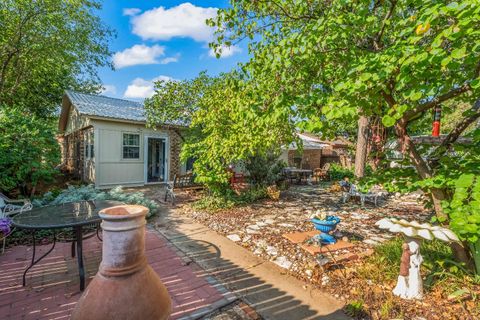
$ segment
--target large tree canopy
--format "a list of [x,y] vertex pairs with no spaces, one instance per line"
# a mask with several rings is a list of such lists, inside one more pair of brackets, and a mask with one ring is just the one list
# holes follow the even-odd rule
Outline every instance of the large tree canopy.
[[[231,8],[221,10],[219,16],[208,23],[217,27],[218,40],[211,46],[217,49],[224,45],[230,45],[247,38],[251,40],[249,47],[253,58],[241,68],[246,78],[256,83],[255,90],[264,95],[272,110],[294,110],[300,126],[327,134],[332,128],[332,123],[357,121],[358,115],[381,118],[384,126],[392,128],[410,165],[415,167],[416,175],[400,170],[397,175],[390,175],[391,179],[409,187],[420,187],[430,192],[438,218],[443,221],[448,218],[444,209],[456,213],[450,216],[457,231],[464,239],[480,230],[480,210],[477,193],[473,192],[470,197],[461,197],[463,201],[452,201],[451,193],[454,187],[472,180],[468,174],[478,175],[479,161],[478,129],[472,132],[473,142],[468,146],[456,149],[456,159],[446,156],[456,139],[480,117],[480,110],[475,103],[480,96],[480,8],[478,0],[451,1],[441,0],[420,1],[404,0],[376,1],[306,1],[284,0],[261,1],[233,0]],[[464,111],[439,147],[421,150],[410,137],[413,125],[419,127],[417,122],[441,103],[451,102],[471,106]],[[474,236],[468,239],[479,249],[478,237]],[[466,210],[466,202],[474,206]]]
[[20,186],[24,193],[28,187],[33,195],[37,182],[50,179],[55,173],[54,167],[58,164],[60,157],[58,143],[55,138],[55,127],[54,112],[60,103],[65,89],[73,89],[96,93],[100,88],[100,81],[97,75],[98,67],[110,66],[109,57],[108,41],[113,32],[104,25],[95,13],[100,7],[100,3],[93,0],[1,0],[0,6],[0,190],[7,191]]
[[[480,92],[480,7],[477,0],[453,1],[315,1],[232,1],[232,8],[222,10],[216,19],[209,22],[218,28],[218,41],[211,46],[229,45],[245,38],[251,38],[250,50],[253,57],[243,68],[247,76],[255,80],[257,90],[262,93],[274,92],[277,99],[269,99],[276,109],[290,109],[293,105],[306,128],[327,132],[332,123],[339,120],[355,121],[359,114],[381,117],[385,126],[394,128],[404,151],[415,166],[420,177],[424,179],[431,178],[433,173],[432,169],[421,156],[409,136],[408,125],[415,119],[439,104],[454,98],[458,102],[474,103]],[[472,109],[466,112],[447,141],[452,142],[463,131],[463,127],[471,123],[480,116],[480,110]],[[446,197],[440,190],[432,188],[436,210],[441,214],[440,201]]]
[[254,156],[266,156],[274,150],[279,150],[282,144],[289,143],[294,126],[294,122],[287,112],[269,112],[261,96],[252,94],[253,90],[251,82],[243,82],[236,72],[211,77],[203,73],[193,80],[177,81],[160,81],[156,83],[156,94],[151,98],[145,101],[148,123],[153,126],[179,120],[189,125],[189,129],[183,133],[185,140],[182,149],[182,160],[192,157],[196,159],[194,166],[198,181],[207,184],[212,191],[222,191],[228,181],[229,174],[226,170],[230,164],[234,164]]
[[2,0],[0,4],[0,106],[15,105],[43,116],[50,114],[58,104],[65,89],[74,89],[93,92],[100,90],[100,83],[97,73],[98,67],[110,65],[109,58],[108,40],[112,35],[112,31],[103,24],[95,13],[100,7],[100,2],[92,0]]
[[[477,236],[469,237],[480,229],[480,210],[477,193],[470,190],[471,197],[461,196],[462,201],[452,201],[452,193],[456,186],[461,186],[472,180],[469,174],[478,175],[480,166],[479,129],[471,131],[472,144],[453,149],[453,144],[480,116],[480,108],[475,107],[480,95],[480,8],[478,0],[449,1],[445,0],[416,1],[408,0],[371,1],[279,0],[261,1],[231,0],[231,7],[220,10],[218,16],[207,23],[217,29],[217,40],[210,46],[219,53],[224,46],[234,45],[248,38],[251,60],[237,68],[234,85],[225,82],[218,93],[200,96],[202,100],[208,97],[213,108],[201,108],[193,113],[202,116],[208,128],[211,114],[223,109],[226,115],[242,118],[240,134],[233,131],[231,125],[213,126],[202,132],[215,138],[204,150],[230,144],[235,141],[248,141],[255,135],[262,136],[258,129],[272,130],[283,120],[294,121],[290,128],[298,127],[330,135],[355,124],[360,116],[379,119],[397,139],[411,169],[389,170],[390,174],[382,175],[406,190],[420,187],[431,194],[435,210],[440,221],[446,221],[448,212],[455,212],[451,217],[461,237],[480,247]],[[424,132],[429,112],[443,103],[466,106],[465,111],[455,116],[456,121],[441,144],[434,148],[421,148],[410,139],[413,132]],[[474,210],[457,209],[468,206]],[[453,150],[456,158],[448,157]],[[229,149],[236,154],[239,150]]]

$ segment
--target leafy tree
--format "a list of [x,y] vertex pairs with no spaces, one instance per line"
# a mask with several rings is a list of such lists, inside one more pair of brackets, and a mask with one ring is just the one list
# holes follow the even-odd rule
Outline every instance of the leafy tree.
[[95,10],[100,9],[100,2],[93,0],[1,0],[0,5],[0,106],[20,106],[24,110],[44,116],[51,115],[60,101],[65,89],[73,89],[91,92],[99,91],[101,83],[97,74],[98,67],[110,66],[109,57],[108,40],[112,35],[112,31],[102,24],[99,17],[95,15]]
[[46,120],[35,115],[30,115],[19,108],[3,107],[0,112],[0,190],[8,191],[19,186],[24,191],[29,187],[33,196],[35,191],[35,187],[39,181],[47,181],[52,179],[56,172],[55,167],[59,162],[59,146],[55,136],[55,121],[52,119]]
[[[310,129],[325,130],[330,120],[347,119],[355,120],[359,114],[381,116],[385,126],[393,127],[402,144],[403,150],[415,166],[421,178],[431,178],[432,170],[420,155],[409,134],[408,127],[412,120],[441,103],[453,98],[459,101],[472,103],[480,91],[479,66],[480,49],[479,38],[480,8],[477,1],[468,0],[459,2],[443,1],[429,1],[420,3],[413,1],[334,1],[232,1],[232,8],[224,9],[210,24],[218,27],[218,40],[214,47],[223,44],[227,45],[246,37],[252,39],[250,46],[253,59],[243,67],[257,84],[257,90],[261,92],[275,80],[277,84],[275,88],[282,91],[277,95],[286,97],[273,102],[276,108],[290,108],[293,98],[299,114],[309,119],[303,124]],[[480,111],[473,111],[465,115],[447,140],[450,145],[462,131],[465,125],[471,123],[480,116]],[[436,212],[442,216],[440,201],[446,197],[440,189],[432,188]]]
[[151,98],[145,101],[148,123],[153,126],[180,119],[185,123],[189,123],[189,131],[186,135],[181,154],[183,161],[190,157],[195,157],[194,169],[198,181],[207,185],[214,192],[219,193],[226,192],[229,176],[227,169],[230,164],[249,159],[253,156],[262,156],[279,149],[283,141],[291,140],[291,133],[293,129],[293,122],[286,113],[277,113],[267,109],[257,95],[251,95],[252,90],[251,83],[242,81],[234,71],[233,73],[211,77],[202,72],[196,79],[174,82],[159,81],[155,84],[156,94]]
[[478,143],[463,149],[456,160],[448,156],[453,144],[464,131],[480,117],[480,108],[473,107],[463,112],[458,122],[439,146],[422,150],[411,139],[411,130],[416,121],[438,105],[452,100],[474,106],[480,92],[480,7],[477,0],[450,1],[444,0],[415,1],[411,0],[367,1],[303,1],[281,0],[262,1],[232,0],[230,8],[220,10],[219,15],[207,23],[217,28],[217,41],[211,45],[215,50],[224,45],[232,45],[247,38],[251,41],[249,46],[252,59],[241,67],[245,81],[254,83],[252,95],[263,95],[267,110],[282,111],[299,119],[299,126],[327,134],[333,130],[332,124],[356,122],[359,116],[381,117],[384,125],[390,128],[400,143],[402,151],[414,169],[406,176],[391,175],[392,181],[403,181],[407,187],[420,186],[431,194],[435,210],[440,221],[448,219],[441,203],[451,201],[451,184],[463,172],[471,170],[472,161],[478,168]]

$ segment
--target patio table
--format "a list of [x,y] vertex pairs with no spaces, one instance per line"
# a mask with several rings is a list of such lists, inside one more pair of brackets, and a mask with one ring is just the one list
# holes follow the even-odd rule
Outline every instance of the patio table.
[[305,169],[286,169],[285,171],[297,176],[300,183],[303,177],[304,178],[308,180],[308,178],[312,176],[313,172],[313,170]]
[[[84,268],[82,246],[83,240],[95,235],[101,240],[98,234],[98,229],[101,219],[98,214],[101,209],[123,204],[117,201],[81,201],[36,208],[30,211],[23,212],[17,215],[12,218],[12,224],[17,228],[30,230],[32,235],[33,245],[33,250],[31,263],[26,269],[23,274],[23,286],[26,286],[26,275],[29,270],[49,254],[54,249],[57,239],[57,231],[60,229],[73,229],[74,233],[74,238],[67,241],[72,241],[72,257],[75,257],[75,248],[77,258],[80,281],[80,290],[83,291],[85,287],[85,272]],[[53,230],[53,243],[51,248],[44,254],[35,261],[36,254],[35,233],[40,230]],[[93,233],[85,238],[82,233],[83,227],[89,225],[97,227],[96,233]]]

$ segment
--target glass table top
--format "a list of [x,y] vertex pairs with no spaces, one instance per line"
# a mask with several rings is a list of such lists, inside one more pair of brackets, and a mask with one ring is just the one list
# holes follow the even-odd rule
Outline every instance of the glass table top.
[[97,213],[102,209],[123,204],[122,202],[114,201],[86,201],[74,202],[57,205],[48,206],[36,208],[30,211],[23,212],[11,218],[14,226],[25,229],[49,229],[73,227],[101,222],[101,219]]

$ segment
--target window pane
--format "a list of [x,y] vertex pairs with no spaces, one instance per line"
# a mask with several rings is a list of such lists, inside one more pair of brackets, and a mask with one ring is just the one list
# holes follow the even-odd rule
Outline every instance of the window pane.
[[126,146],[139,146],[140,144],[140,136],[137,134],[123,134],[123,145]]
[[138,146],[139,146],[139,135],[131,135],[132,141],[131,139],[131,144],[129,145]]
[[139,147],[134,147],[126,146],[124,147],[123,148],[123,158],[128,159],[139,159]]

